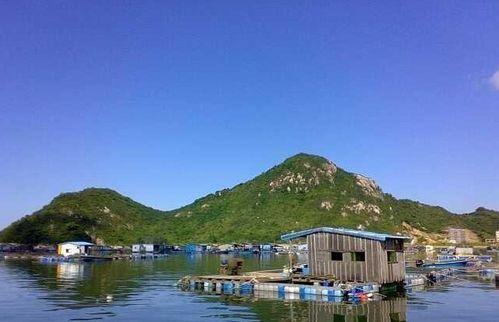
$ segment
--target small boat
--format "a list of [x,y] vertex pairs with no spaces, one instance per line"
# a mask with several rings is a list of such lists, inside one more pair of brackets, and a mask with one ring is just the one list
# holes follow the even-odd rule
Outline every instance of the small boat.
[[439,254],[436,261],[460,260],[477,261],[479,261],[484,263],[488,263],[492,262],[492,256],[488,255],[445,255]]
[[437,255],[437,261],[445,261],[458,260],[463,259],[456,255],[450,254],[441,254]]
[[426,284],[427,278],[422,274],[406,274],[405,281],[404,279],[404,284],[406,288],[411,288],[417,286],[422,286]]
[[495,269],[481,269],[483,270],[479,270],[479,277],[485,279],[494,279],[495,277],[495,276],[499,275],[499,270],[496,271]]
[[464,259],[457,259],[455,260],[443,260],[432,262],[426,262],[421,264],[420,267],[425,268],[439,268],[460,267],[466,267],[469,261],[470,260]]
[[436,271],[432,271],[426,274],[426,278],[429,284],[436,284],[444,281],[449,280],[454,273],[455,270],[451,268],[447,268],[447,269],[438,270]]
[[480,255],[476,257],[478,258],[477,259],[482,262],[486,262],[488,263],[492,262],[492,256],[488,255]]

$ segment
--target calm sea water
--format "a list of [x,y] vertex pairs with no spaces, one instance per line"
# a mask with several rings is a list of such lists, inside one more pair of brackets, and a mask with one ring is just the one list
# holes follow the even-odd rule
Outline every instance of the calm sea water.
[[[121,321],[325,321],[464,321],[486,322],[499,321],[499,291],[492,282],[471,277],[459,277],[444,285],[429,290],[409,293],[406,297],[393,298],[356,305],[339,303],[212,295],[180,291],[174,285],[178,279],[188,274],[216,273],[221,258],[216,255],[172,255],[165,259],[146,261],[121,261],[97,263],[70,263],[46,264],[30,261],[0,261],[0,321],[81,321],[98,320]],[[287,262],[287,256],[245,257],[245,270],[280,268]]]

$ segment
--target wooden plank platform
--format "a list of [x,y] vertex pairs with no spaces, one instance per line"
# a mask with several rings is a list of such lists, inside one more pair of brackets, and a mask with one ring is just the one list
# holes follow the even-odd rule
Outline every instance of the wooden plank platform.
[[227,281],[248,282],[253,281],[260,282],[284,282],[291,281],[291,278],[280,273],[280,270],[274,270],[270,271],[262,271],[248,272],[241,275],[211,275],[195,276],[191,278],[192,280],[205,281]]
[[334,278],[330,276],[326,277],[312,276],[304,276],[297,274],[292,274],[290,277],[283,274],[281,269],[272,270],[254,271],[244,273],[241,275],[227,275],[219,274],[196,276],[194,276],[190,279],[202,282],[230,281],[239,282],[273,283],[280,283],[313,284],[318,284],[326,278],[330,280],[334,280]]
[[229,281],[248,282],[252,281],[263,282],[283,282],[290,281],[290,278],[281,276],[277,274],[271,275],[265,274],[265,275],[262,274],[258,275],[208,275],[198,276],[192,277],[192,280],[207,281]]

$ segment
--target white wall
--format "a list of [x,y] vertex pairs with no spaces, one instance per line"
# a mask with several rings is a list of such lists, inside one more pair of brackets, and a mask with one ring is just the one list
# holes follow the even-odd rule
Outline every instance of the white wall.
[[133,245],[132,246],[132,252],[143,252],[152,253],[154,250],[154,244],[135,244]]
[[70,256],[74,255],[83,254],[84,252],[84,246],[79,246],[72,244],[62,244],[61,247],[61,255],[66,256]]

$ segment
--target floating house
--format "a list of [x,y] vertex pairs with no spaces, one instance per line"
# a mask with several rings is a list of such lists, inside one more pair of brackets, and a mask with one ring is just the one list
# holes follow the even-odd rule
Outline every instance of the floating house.
[[166,247],[165,245],[155,244],[133,244],[132,247],[132,253],[149,253],[162,254],[166,252]]
[[23,252],[31,250],[29,249],[31,248],[27,245],[25,245],[14,243],[0,243],[0,252]]
[[40,244],[33,247],[33,252],[40,253],[56,253],[57,249],[55,246],[51,245],[48,245]]
[[200,253],[206,251],[206,247],[205,245],[191,244],[187,244],[184,249],[186,253]]
[[222,244],[217,246],[218,252],[223,253],[227,253],[233,250],[233,245],[231,244]]
[[70,241],[72,242],[67,242],[59,244],[58,245],[57,250],[57,254],[60,255],[67,257],[67,256],[84,255],[88,255],[89,253],[90,247],[94,246],[94,244],[92,243],[80,241]]
[[272,252],[273,250],[273,246],[270,244],[264,244],[260,245],[260,250],[263,252]]
[[321,227],[285,234],[280,237],[284,240],[289,241],[300,238],[306,238],[308,249],[308,260],[310,275],[316,277],[332,277],[337,280],[359,282],[375,282],[381,285],[388,284],[402,284],[405,278],[405,266],[404,241],[409,241],[409,237],[340,228]]
[[455,250],[455,255],[463,255],[467,256],[469,255],[473,255],[474,252],[472,247],[456,247]]

